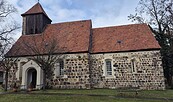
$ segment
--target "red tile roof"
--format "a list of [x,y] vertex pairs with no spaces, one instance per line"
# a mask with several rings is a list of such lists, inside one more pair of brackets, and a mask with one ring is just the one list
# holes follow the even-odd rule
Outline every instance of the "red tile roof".
[[[57,53],[64,53],[83,52],[88,52],[89,40],[89,39],[91,32],[91,21],[89,20],[85,20],[81,21],[69,22],[64,23],[50,24],[46,27],[45,31],[41,34],[26,35],[22,35],[12,47],[6,55],[9,56],[20,56],[31,55],[31,50],[26,46],[26,42],[28,46],[29,45],[33,46],[37,45],[39,49],[43,49],[43,44],[41,44],[43,39],[44,39],[46,43],[50,43],[52,40],[52,39],[56,40],[57,46],[58,48],[56,49],[61,49],[61,51],[59,50],[57,50],[61,52],[54,52]],[[45,52],[44,52],[42,53],[47,53]],[[33,52],[32,54],[34,54]]]
[[[56,40],[57,45],[56,46],[62,50],[57,50],[61,52],[53,52],[56,53],[69,53],[88,52],[89,50],[89,43],[92,43],[92,53],[102,53],[109,52],[130,51],[146,50],[153,49],[160,49],[160,47],[158,43],[155,39],[149,27],[145,24],[138,24],[119,26],[112,27],[98,28],[92,29],[91,21],[89,20],[85,20],[83,21],[68,22],[64,23],[50,24],[46,27],[45,31],[41,34],[27,35],[22,35],[18,40],[12,47],[6,55],[9,56],[17,56],[34,55],[34,53],[28,53],[32,51],[24,44],[24,42],[30,45],[37,45],[39,49],[44,49],[42,47],[46,45],[41,44],[43,39],[44,39],[45,42],[49,44],[52,40],[52,39]],[[91,40],[90,38],[90,34],[92,34],[92,38],[92,42],[88,42]],[[46,51],[42,50],[42,54],[46,54]]]
[[27,15],[33,14],[37,14],[42,13],[50,19],[42,7],[40,3],[35,4],[32,8],[29,9],[29,10],[22,14],[22,16]]
[[160,48],[160,47],[149,27],[147,24],[134,24],[132,25],[116,26],[112,27],[98,28],[93,29],[92,49],[92,53],[105,52],[111,52],[126,51],[139,50],[152,49],[156,49]]

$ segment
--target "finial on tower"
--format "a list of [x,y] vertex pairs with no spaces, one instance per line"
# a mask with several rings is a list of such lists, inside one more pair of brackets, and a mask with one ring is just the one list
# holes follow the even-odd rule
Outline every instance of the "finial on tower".
[[38,4],[39,2],[39,0],[38,0]]

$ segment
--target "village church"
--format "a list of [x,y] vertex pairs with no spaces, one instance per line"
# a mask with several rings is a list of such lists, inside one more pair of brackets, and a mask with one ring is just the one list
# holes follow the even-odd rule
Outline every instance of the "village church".
[[[44,36],[46,42],[46,46],[50,44],[50,40],[53,39],[58,42],[58,46],[61,51],[61,60],[54,65],[53,71],[51,79],[46,79],[46,84],[53,88],[58,89],[80,89],[103,88],[112,88],[133,87],[137,87],[140,89],[144,89],[151,90],[156,89],[161,90],[165,89],[164,76],[161,57],[160,52],[160,47],[153,34],[150,28],[147,24],[134,24],[128,25],[116,26],[97,28],[92,28],[92,20],[86,20],[67,22],[51,24],[51,20],[46,13],[39,2],[26,12],[21,15],[23,17],[22,34],[6,55],[7,58],[18,58],[17,63],[17,69],[11,69],[9,76],[9,83],[14,82],[19,85],[21,89],[26,89],[32,81],[34,89],[41,89],[43,85],[43,71],[38,64],[33,59],[32,61],[32,56],[37,56],[28,52],[30,51],[23,42],[27,41],[29,45],[30,44],[34,46],[34,42],[39,43]],[[58,55],[58,52],[53,52],[54,56]],[[41,49],[41,45],[37,47]],[[44,53],[45,57],[48,53]],[[35,41],[32,41],[34,37]]]

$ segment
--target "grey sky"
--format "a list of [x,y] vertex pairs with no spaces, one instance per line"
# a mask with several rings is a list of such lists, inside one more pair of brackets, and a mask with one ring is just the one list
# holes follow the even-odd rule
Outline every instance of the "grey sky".
[[[40,2],[46,12],[53,22],[52,23],[64,22],[81,20],[90,19],[92,20],[93,27],[101,27],[112,26],[129,24],[134,23],[130,21],[129,22],[127,16],[131,14],[131,13],[134,14],[135,8],[137,5],[139,1],[140,0],[40,0]],[[15,6],[18,10],[18,12],[14,17],[21,25],[22,23],[22,17],[19,15],[21,14],[28,10],[30,8],[35,4],[36,4],[38,0],[8,0],[8,2],[9,2]],[[19,33],[17,36],[17,37],[21,35],[21,29]]]

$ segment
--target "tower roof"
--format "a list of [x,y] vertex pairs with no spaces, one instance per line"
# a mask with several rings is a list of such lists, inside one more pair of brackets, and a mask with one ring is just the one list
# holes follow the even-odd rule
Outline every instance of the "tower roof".
[[38,14],[42,13],[47,17],[50,19],[44,10],[39,2],[36,4],[31,8],[29,10],[22,14],[22,16],[34,14]]

